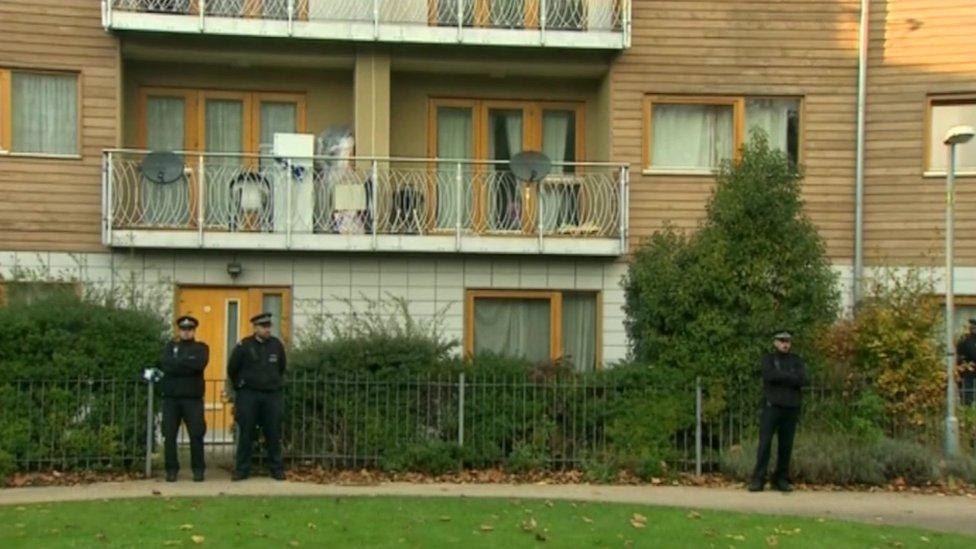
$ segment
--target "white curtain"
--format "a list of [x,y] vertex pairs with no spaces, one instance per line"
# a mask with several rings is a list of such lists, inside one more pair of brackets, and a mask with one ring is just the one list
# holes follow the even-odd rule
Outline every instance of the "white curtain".
[[563,356],[578,371],[589,371],[594,369],[596,364],[596,327],[597,323],[596,298],[595,294],[589,293],[564,293],[562,319]]
[[[185,149],[185,108],[184,99],[177,97],[149,97],[146,106],[146,146],[151,151],[177,151]],[[161,184],[149,181],[143,178],[141,191],[143,215],[143,222],[150,225],[186,225],[189,220],[189,191],[186,181],[181,180],[168,184]]]
[[[519,184],[507,165],[495,165],[493,179],[489,184],[489,216],[490,228],[496,230],[520,230],[520,207]],[[508,160],[522,150],[523,117],[521,110],[491,110],[489,118],[489,126],[491,133],[489,141],[489,158],[493,160]]]
[[789,153],[789,123],[791,115],[795,116],[798,108],[798,101],[794,99],[770,98],[748,98],[746,102],[746,114],[747,136],[755,129],[760,129],[766,134],[771,148]]
[[492,0],[489,4],[490,18],[492,26],[503,27],[523,27],[525,22],[525,9],[524,0]]
[[521,300],[517,299],[486,299],[475,299],[474,324],[474,353],[491,352],[504,355],[522,357],[537,362],[550,361],[550,304],[548,300],[538,299]]
[[731,158],[733,153],[733,111],[731,106],[721,105],[707,105],[657,104],[653,106],[652,137],[652,167],[657,168],[682,169],[710,169],[718,166],[723,159]]
[[[952,127],[958,125],[976,125],[976,104],[934,105],[931,110],[929,149],[929,169],[935,171],[946,171],[948,164],[948,151],[943,142],[946,132]],[[976,171],[976,139],[968,143],[956,146],[956,171]]]
[[46,74],[12,71],[12,139],[11,150],[16,152],[56,154],[78,154],[78,132],[77,75]]
[[[460,195],[457,190],[457,164],[438,163],[437,194],[437,228],[454,228],[456,224],[458,201],[460,202],[462,228],[470,226],[473,197],[470,165],[462,165],[462,178]],[[439,107],[437,117],[437,158],[464,159],[473,157],[472,136],[472,113],[470,108],[448,107]]]
[[[273,151],[274,133],[293,133],[297,131],[297,105],[292,102],[261,102],[260,109],[260,117],[259,154],[271,154]],[[262,168],[268,167],[270,161],[263,159],[261,163]]]
[[[571,111],[544,111],[542,121],[542,152],[551,159],[553,163],[575,161],[575,113]],[[566,223],[572,223],[576,208],[577,198],[575,185],[560,184],[552,185],[543,183],[540,187],[540,201],[544,231],[551,231]],[[566,166],[553,166],[551,173],[556,175],[573,173],[573,168]]]
[[[242,152],[243,126],[243,105],[240,100],[206,100],[205,127],[205,147],[207,152]],[[208,224],[228,226],[231,222],[234,211],[231,204],[230,185],[233,179],[240,174],[242,162],[240,157],[209,157],[206,163],[206,219]]]

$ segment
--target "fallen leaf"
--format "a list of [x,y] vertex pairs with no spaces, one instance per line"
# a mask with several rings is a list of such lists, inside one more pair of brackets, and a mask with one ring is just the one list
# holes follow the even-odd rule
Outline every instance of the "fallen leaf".
[[779,538],[775,535],[770,535],[765,538],[765,539],[767,546],[772,547],[778,546],[779,542]]
[[315,523],[309,522],[307,525],[307,527],[311,530],[315,530],[317,529],[317,525]]
[[925,536],[920,536],[919,540],[926,543],[930,542],[930,539]]
[[537,521],[531,517],[522,521],[520,526],[523,531],[530,532],[534,531],[538,527]]
[[165,540],[163,543],[164,546],[177,546],[182,545],[182,542],[178,540]]
[[584,521],[584,522],[589,524],[593,523],[593,519],[592,519],[588,517],[584,516],[580,518]]
[[451,520],[451,517],[449,516],[443,515],[439,517],[439,520],[443,522],[447,522]]
[[162,494],[161,493],[159,490],[152,490],[152,495],[158,496]]
[[200,535],[194,535],[190,537],[194,544],[200,544],[204,543],[205,539],[204,536]]
[[479,529],[483,532],[489,532],[493,531],[493,526],[486,524],[482,524]]
[[26,511],[26,507],[22,506],[19,506],[14,509],[17,511]]
[[701,515],[699,512],[695,511],[690,511],[687,516],[690,519],[701,519]]
[[634,513],[632,516],[632,520],[638,522],[640,522],[646,524],[647,520],[646,516],[642,515],[638,513]]
[[545,503],[546,506],[551,508],[554,507],[554,503],[550,500],[546,500]]
[[745,536],[740,534],[727,534],[726,537],[737,541],[745,541]]
[[637,521],[632,519],[630,523],[633,527],[637,529],[641,529],[646,528],[646,523],[640,522]]
[[297,547],[301,544],[296,540],[291,540],[290,542],[289,540],[289,545],[293,547]]
[[179,528],[182,530],[186,531],[194,529],[192,524],[182,524]]

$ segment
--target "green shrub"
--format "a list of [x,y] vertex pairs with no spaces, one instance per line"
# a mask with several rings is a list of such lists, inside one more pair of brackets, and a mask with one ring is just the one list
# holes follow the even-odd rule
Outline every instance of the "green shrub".
[[513,449],[505,460],[504,469],[511,473],[526,473],[532,471],[547,470],[548,460],[548,454],[545,448],[541,448],[530,443],[520,441],[515,444]]
[[[913,441],[884,438],[874,442],[865,441],[849,434],[813,432],[798,436],[794,447],[791,471],[793,480],[817,484],[849,485],[853,484],[882,485],[897,478],[904,479],[907,483],[917,485],[933,481],[938,477],[938,458],[931,450]],[[741,445],[727,450],[720,457],[720,468],[723,473],[740,480],[750,480],[755,465],[757,441],[753,439]],[[776,442],[774,438],[769,474],[775,466]]]
[[382,469],[392,472],[419,472],[434,475],[439,475],[459,470],[462,460],[462,453],[460,448],[454,443],[438,440],[426,440],[414,443],[390,452],[381,460],[380,465]]
[[707,377],[718,377],[746,391],[758,401],[758,360],[768,349],[770,333],[779,326],[788,326],[797,332],[795,348],[813,364],[817,356],[806,353],[817,332],[833,323],[839,303],[835,277],[821,237],[813,223],[804,215],[801,194],[802,172],[781,152],[770,148],[764,135],[756,132],[742,151],[741,160],[723,165],[699,231],[689,235],[669,227],[653,235],[636,250],[624,283],[627,332],[636,360]]
[[65,468],[127,466],[144,452],[146,391],[139,379],[142,369],[156,364],[165,339],[166,324],[156,311],[118,308],[111,300],[82,299],[69,292],[50,292],[11,301],[0,309],[0,323],[6,328],[0,332],[0,435],[6,455],[21,469],[29,465]]
[[964,454],[948,460],[941,464],[941,472],[944,477],[957,479],[972,484],[976,484],[976,459],[971,455]]
[[2,487],[6,481],[6,478],[17,470],[17,465],[13,456],[5,450],[0,449],[0,487]]

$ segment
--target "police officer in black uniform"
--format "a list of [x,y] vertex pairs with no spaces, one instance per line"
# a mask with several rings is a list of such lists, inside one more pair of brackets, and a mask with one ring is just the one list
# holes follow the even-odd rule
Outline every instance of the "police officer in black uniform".
[[238,440],[235,471],[231,480],[242,480],[249,477],[255,426],[260,426],[267,446],[270,475],[277,480],[285,480],[281,446],[282,399],[283,377],[286,367],[286,357],[283,343],[271,334],[272,314],[262,313],[251,318],[254,334],[243,339],[233,350],[228,365],[228,375],[235,392],[235,417],[238,428]]
[[177,438],[181,422],[185,424],[190,439],[191,463],[194,481],[203,481],[205,467],[203,441],[206,430],[204,415],[204,371],[209,361],[209,347],[204,343],[195,341],[195,330],[199,324],[196,318],[189,316],[182,316],[177,320],[178,338],[165,346],[161,360],[162,377],[160,387],[163,398],[162,409],[163,413],[162,428],[163,432],[166,476],[168,482],[176,482],[179,468],[177,452]]
[[779,330],[774,335],[774,351],[762,357],[762,370],[764,401],[761,416],[757,462],[748,491],[762,491],[765,485],[767,469],[770,457],[772,437],[775,433],[778,438],[777,464],[773,479],[773,486],[778,490],[784,492],[793,491],[789,479],[789,470],[793,441],[800,410],[802,387],[807,384],[805,368],[799,356],[790,352],[792,335],[788,330]]
[[961,373],[961,397],[960,402],[964,405],[976,404],[976,317],[969,319],[969,333],[957,344],[957,363],[960,367]]

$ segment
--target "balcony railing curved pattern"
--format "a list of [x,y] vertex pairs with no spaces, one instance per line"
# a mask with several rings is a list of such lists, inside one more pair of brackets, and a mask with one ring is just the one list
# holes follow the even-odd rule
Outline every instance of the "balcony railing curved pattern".
[[[243,34],[294,35],[309,38],[335,38],[391,41],[495,43],[490,36],[466,36],[466,29],[534,31],[534,36],[523,40],[527,44],[563,46],[624,48],[629,37],[630,0],[105,0],[105,27],[132,30],[151,30]],[[125,15],[150,14],[154,16],[175,16],[174,21],[158,20],[157,29],[153,23],[116,21],[114,15]],[[540,36],[538,31],[571,31],[577,35],[574,43],[572,35],[553,41]],[[588,42],[580,38],[595,33],[611,33],[617,40]],[[302,30],[303,25],[346,23],[345,29],[326,27]],[[521,39],[510,36],[499,40],[506,45],[519,44]],[[363,24],[368,32],[361,37],[350,25]],[[235,22],[267,23],[250,29]],[[430,34],[405,32],[404,29],[430,29]],[[457,34],[443,33],[452,29],[457,29]],[[389,26],[390,33],[382,32]],[[344,36],[331,36],[338,32]]]
[[262,155],[182,152],[183,177],[172,183],[157,183],[147,178],[141,168],[147,151],[118,150],[105,152],[105,214],[107,235],[114,231],[168,231],[172,233],[275,235],[377,235],[453,237],[457,239],[493,237],[529,237],[541,240],[624,240],[627,167],[622,165],[587,163],[556,164],[551,174],[537,184],[515,179],[507,163],[461,160],[315,157],[285,158]]

